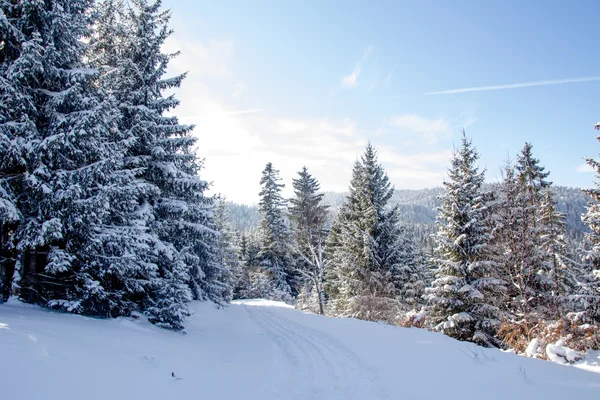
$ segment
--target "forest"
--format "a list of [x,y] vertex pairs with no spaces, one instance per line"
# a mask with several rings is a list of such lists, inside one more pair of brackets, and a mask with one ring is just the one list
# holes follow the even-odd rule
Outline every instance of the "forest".
[[[184,331],[192,300],[209,301],[224,307],[233,299],[266,299],[282,301],[314,313],[428,329],[483,346],[506,349],[545,359],[547,344],[559,343],[577,351],[600,349],[600,186],[585,190],[555,186],[529,141],[502,168],[501,182],[486,183],[486,171],[478,166],[479,152],[465,130],[454,148],[442,187],[416,191],[393,187],[373,145],[369,143],[354,165],[346,194],[324,192],[307,164],[292,182],[282,182],[276,165],[268,162],[258,180],[261,187],[258,208],[230,203],[225,194],[210,195],[210,183],[202,179],[203,161],[195,152],[203,143],[194,135],[194,126],[181,124],[177,117],[177,89],[186,82],[185,75],[167,76],[168,63],[179,54],[164,53],[163,44],[171,34],[170,11],[163,8],[160,0],[102,0],[0,1],[0,303],[12,297],[58,311],[107,318],[143,313],[155,325],[177,331]],[[292,184],[294,197],[283,198],[282,187]],[[600,162],[589,158],[587,163],[600,175]]]

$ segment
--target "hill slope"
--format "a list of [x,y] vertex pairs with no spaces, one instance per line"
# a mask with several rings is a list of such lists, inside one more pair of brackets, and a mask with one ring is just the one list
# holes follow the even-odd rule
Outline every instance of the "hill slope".
[[600,390],[600,375],[585,371],[488,349],[477,348],[434,333],[348,319],[335,319],[302,313],[268,301],[248,301],[219,310],[206,303],[196,303],[194,316],[188,321],[187,335],[161,330],[140,319],[101,320],[50,312],[12,302],[0,306],[0,372],[2,397],[10,400],[33,399],[89,400],[98,399],[235,399],[256,400],[285,399],[493,399],[535,399],[596,398]]
[[[436,208],[441,204],[438,197],[444,193],[442,187],[427,189],[414,190],[402,189],[396,189],[390,203],[399,206],[401,222],[426,226],[433,228],[437,214]],[[589,198],[578,188],[556,186],[552,188],[557,204],[557,210],[565,214],[567,232],[569,236],[579,240],[588,229],[581,220],[581,215],[585,212]],[[235,228],[239,231],[256,229],[260,223],[261,217],[256,206],[250,206],[227,202],[228,210]],[[346,197],[346,193],[324,192],[323,202],[330,206],[330,220],[335,218]],[[493,191],[494,184],[487,184],[485,190]]]

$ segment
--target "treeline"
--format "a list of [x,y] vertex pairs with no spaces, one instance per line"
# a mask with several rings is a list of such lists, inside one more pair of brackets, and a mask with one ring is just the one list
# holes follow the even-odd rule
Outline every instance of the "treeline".
[[13,295],[25,301],[71,312],[114,317],[141,310],[153,322],[166,328],[181,329],[192,299],[208,299],[220,304],[228,302],[231,296],[229,272],[223,261],[214,199],[205,195],[208,184],[197,176],[203,165],[192,150],[196,140],[190,133],[194,126],[181,125],[170,113],[178,104],[176,97],[164,93],[180,86],[185,75],[165,78],[168,63],[175,55],[160,50],[171,32],[168,11],[161,10],[161,1],[133,0],[126,2],[115,0],[0,1],[0,299]]
[[[484,185],[484,172],[477,168],[478,153],[463,131],[460,147],[454,151],[439,203],[436,226],[430,242],[422,240],[427,233],[414,225],[400,223],[400,205],[391,205],[393,190],[371,144],[354,166],[348,194],[332,222],[317,181],[304,167],[293,182],[295,196],[287,204],[281,195],[282,184],[276,169],[269,163],[263,172],[260,211],[262,218],[259,229],[239,233],[237,247],[240,257],[236,267],[234,298],[262,297],[286,301],[294,299],[297,307],[324,314],[424,327],[485,346],[508,347],[545,358],[543,343],[554,343],[560,339],[578,350],[599,347],[600,300],[598,268],[598,210],[593,200],[583,220],[591,228],[578,247],[566,241],[566,216],[558,210],[549,175],[533,155],[531,145],[527,142],[514,163],[504,166],[502,182],[496,185]],[[535,349],[529,344],[537,338]]]

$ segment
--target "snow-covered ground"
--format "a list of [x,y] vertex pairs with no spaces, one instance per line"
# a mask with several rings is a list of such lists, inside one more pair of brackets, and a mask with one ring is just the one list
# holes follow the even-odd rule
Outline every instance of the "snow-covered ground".
[[20,400],[167,399],[237,399],[252,400],[313,399],[318,400],[345,399],[367,400],[374,399],[600,399],[600,374],[458,342],[440,334],[348,319],[335,319],[303,313],[274,302],[256,300],[238,303],[221,310],[207,303],[194,303],[195,313],[187,322],[187,335],[158,329],[141,319],[102,320],[50,312],[12,302],[0,306],[0,391],[2,399]]

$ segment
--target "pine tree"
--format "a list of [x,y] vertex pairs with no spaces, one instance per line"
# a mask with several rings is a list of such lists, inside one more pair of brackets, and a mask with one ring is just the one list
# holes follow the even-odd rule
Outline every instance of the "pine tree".
[[226,267],[222,269],[223,273],[219,280],[228,286],[227,291],[223,296],[228,303],[233,295],[233,286],[235,279],[240,277],[241,273],[240,255],[239,251],[236,247],[235,238],[236,235],[229,220],[229,216],[224,197],[217,197],[217,203],[215,213],[215,222],[216,228],[219,233],[217,242],[218,256],[218,263]]
[[371,320],[383,320],[392,321],[397,317],[399,310],[398,296],[402,289],[408,282],[403,281],[402,269],[412,262],[402,258],[404,236],[398,225],[398,207],[387,208],[393,193],[393,189],[383,168],[378,162],[374,148],[369,144],[360,160],[355,163],[349,193],[328,236],[328,247],[327,251],[331,266],[328,270],[326,287],[333,314]]
[[531,144],[525,143],[524,147],[517,157],[517,162],[515,166],[518,186],[517,207],[519,221],[515,234],[517,238],[517,263],[514,271],[510,274],[513,278],[511,288],[518,288],[519,293],[510,296],[520,303],[514,311],[524,319],[536,319],[542,316],[545,310],[544,300],[548,295],[552,285],[548,278],[549,272],[546,268],[549,264],[544,261],[549,258],[542,247],[541,238],[544,229],[540,215],[540,208],[542,204],[542,191],[550,187],[551,183],[545,179],[550,175],[539,163],[539,160],[533,157]]
[[547,187],[543,194],[539,215],[539,224],[541,228],[540,245],[546,256],[544,269],[547,273],[550,289],[545,294],[544,304],[548,309],[547,314],[550,318],[559,319],[566,315],[569,311],[577,311],[571,300],[571,296],[577,293],[578,285],[579,268],[571,257],[565,237],[565,216],[556,210],[556,204],[551,190]]
[[[586,253],[583,261],[586,268],[585,274],[582,279],[583,287],[581,291],[580,301],[583,303],[584,315],[584,322],[600,324],[600,183],[595,181],[595,188],[583,190],[590,198],[586,212],[582,217],[582,221],[588,226],[590,230],[585,236],[586,241],[590,244],[590,248]],[[586,163],[594,169],[598,178],[600,175],[600,162],[590,158],[585,158]],[[595,137],[600,141],[600,136]],[[596,124],[596,130],[600,125]]]
[[437,245],[433,262],[437,267],[436,278],[428,292],[427,297],[430,303],[428,314],[434,328],[460,340],[472,341],[487,346],[497,346],[501,343],[494,337],[500,325],[500,310],[494,304],[494,297],[500,295],[504,289],[504,283],[495,276],[494,265],[486,256],[486,246],[489,236],[485,222],[486,206],[481,188],[484,181],[484,171],[480,171],[476,165],[479,155],[463,131],[460,148],[454,151],[448,178],[444,183],[446,191],[442,198],[442,204],[439,209],[438,228],[435,239]]
[[263,171],[260,183],[261,185],[259,208],[263,218],[260,225],[260,251],[258,255],[261,267],[268,272],[273,286],[273,292],[270,296],[274,299],[286,301],[290,301],[293,294],[294,280],[292,260],[288,243],[290,235],[284,217],[285,202],[281,194],[284,185],[280,183],[279,171],[269,162]]
[[10,106],[14,114],[8,117],[20,162],[18,184],[17,206],[23,221],[14,232],[19,266],[16,276],[22,278],[13,283],[23,299],[73,311],[111,316],[114,310],[110,301],[99,304],[93,300],[94,294],[102,291],[94,273],[96,267],[88,256],[96,236],[111,212],[110,193],[120,177],[115,174],[123,160],[125,148],[114,128],[119,113],[112,98],[96,84],[97,71],[83,63],[87,47],[81,39],[89,36],[91,1],[23,1],[11,7],[14,32],[18,32],[19,46],[10,46],[10,60],[4,58],[3,78],[20,92],[11,101],[23,102],[18,107]]
[[226,268],[218,261],[217,246],[218,233],[213,219],[214,207],[213,199],[204,195],[208,184],[197,176],[203,165],[192,150],[196,140],[190,133],[194,126],[180,125],[176,117],[163,115],[179,105],[174,95],[164,96],[164,91],[179,87],[186,75],[164,78],[169,60],[178,54],[163,54],[161,47],[172,31],[169,27],[170,12],[161,10],[161,1],[134,0],[128,9],[124,9],[122,4],[108,0],[102,4],[100,12],[102,24],[95,45],[98,50],[95,57],[108,65],[104,70],[103,81],[118,100],[122,117],[119,122],[119,129],[132,137],[124,168],[136,177],[136,209],[132,211],[140,224],[148,228],[150,248],[143,257],[146,263],[156,266],[157,272],[152,278],[147,308],[152,320],[163,325],[181,326],[182,318],[189,313],[187,303],[190,297],[201,300],[207,299],[219,303],[227,302],[230,291]]
[[0,302],[4,301],[9,297],[17,254],[14,241],[14,232],[17,228],[22,218],[18,205],[21,182],[24,178],[26,169],[26,139],[31,129],[32,122],[29,116],[34,114],[35,108],[31,102],[22,84],[26,77],[24,69],[31,67],[26,64],[28,58],[22,56],[27,52],[27,43],[21,46],[24,40],[24,35],[14,21],[21,21],[22,4],[10,3],[6,2],[1,4],[0,21],[0,96]]
[[297,306],[324,314],[324,307],[325,295],[323,287],[324,277],[324,271],[327,261],[324,256],[324,244],[326,236],[325,225],[328,213],[328,207],[322,204],[323,193],[318,193],[320,189],[320,184],[308,171],[305,166],[298,174],[298,178],[293,180],[295,197],[290,200],[292,205],[289,209],[290,219],[294,225],[295,253],[299,256],[296,265],[303,283]]

